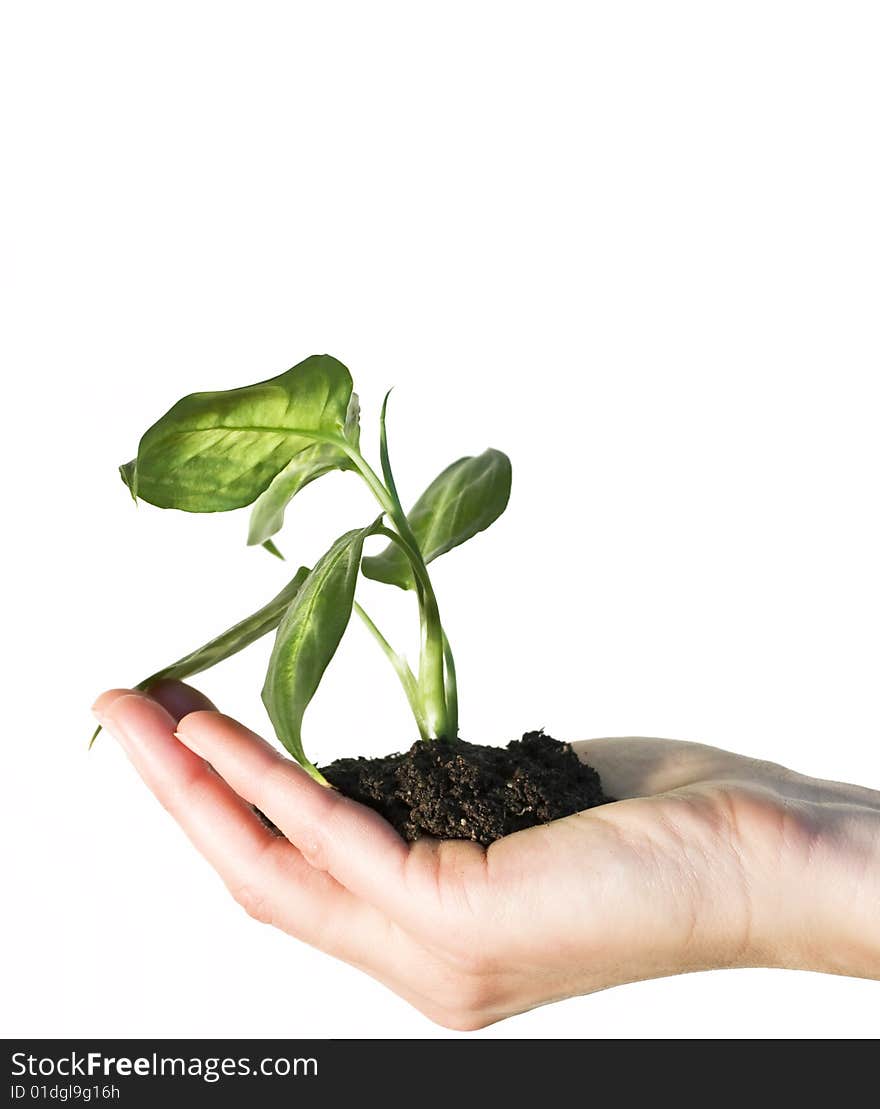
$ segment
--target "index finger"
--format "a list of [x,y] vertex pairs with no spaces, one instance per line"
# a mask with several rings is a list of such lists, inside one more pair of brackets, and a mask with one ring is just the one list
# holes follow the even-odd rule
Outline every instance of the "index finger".
[[297,937],[351,961],[364,959],[366,938],[376,939],[378,922],[375,912],[328,875],[313,869],[291,843],[273,833],[261,822],[248,804],[204,761],[175,738],[176,720],[156,700],[135,691],[116,690],[96,702],[96,713],[109,732],[115,736],[147,785],[222,879],[235,898],[253,917],[279,925]]
[[375,812],[322,785],[246,727],[217,712],[197,711],[183,718],[176,731],[181,741],[211,764],[235,791],[260,809],[286,834],[313,868],[331,873],[342,885],[398,920],[412,919],[412,899],[405,894],[405,871],[410,849],[390,825]]

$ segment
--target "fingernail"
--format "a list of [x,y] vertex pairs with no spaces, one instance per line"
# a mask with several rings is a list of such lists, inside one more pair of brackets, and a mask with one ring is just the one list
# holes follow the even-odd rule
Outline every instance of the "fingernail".
[[108,714],[118,700],[125,696],[131,695],[132,691],[121,689],[113,689],[101,693],[92,706],[91,711],[99,722],[104,726]]
[[91,711],[96,720],[103,726],[105,726],[106,712],[107,707],[104,703],[106,695],[102,693],[96,700],[91,707]]
[[178,731],[174,731],[175,738],[200,758],[206,759],[206,757],[196,744],[191,739],[191,738]]

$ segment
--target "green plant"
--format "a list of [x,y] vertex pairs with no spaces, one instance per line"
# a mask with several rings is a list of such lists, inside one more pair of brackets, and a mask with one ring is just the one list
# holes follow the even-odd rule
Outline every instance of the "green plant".
[[[209,643],[139,683],[143,689],[162,678],[187,678],[226,658],[277,627],[276,637],[263,690],[264,703],[281,743],[318,781],[326,781],[304,753],[301,720],[355,610],[396,670],[423,739],[453,740],[458,734],[457,688],[453,655],[441,619],[427,564],[487,528],[504,511],[511,491],[510,460],[496,449],[455,461],[428,486],[407,515],[402,507],[389,458],[386,430],[387,394],[379,420],[380,477],[361,453],[359,404],[348,369],[331,355],[313,356],[273,379],[239,389],[191,394],[179,401],[142,435],[136,458],[119,469],[133,497],[160,507],[196,512],[229,511],[252,504],[248,541],[280,556],[272,538],[282,527],[287,506],[304,486],[333,470],[353,471],[362,479],[382,510],[372,523],[341,535],[310,571],[302,566],[289,584],[267,605]],[[354,599],[358,574],[416,593],[420,623],[420,652],[415,673]],[[364,541],[376,535],[388,541],[379,554],[363,556]]]

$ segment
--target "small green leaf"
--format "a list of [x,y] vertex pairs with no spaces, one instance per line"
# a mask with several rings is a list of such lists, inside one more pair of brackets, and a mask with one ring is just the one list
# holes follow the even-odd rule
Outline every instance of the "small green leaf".
[[344,437],[354,448],[358,449],[360,440],[360,404],[358,394],[353,392],[350,399],[346,416],[344,428]]
[[[286,507],[301,489],[321,476],[334,470],[350,469],[352,464],[347,454],[335,444],[318,442],[298,453],[275,477],[253,504],[249,525],[248,545],[265,545],[268,539],[279,532],[283,526]],[[356,449],[359,439],[359,405],[357,395],[352,392],[343,435]]]
[[[422,494],[407,517],[426,564],[486,529],[502,514],[509,500],[511,484],[511,466],[506,454],[489,448],[480,455],[459,459],[440,474]],[[369,578],[408,589],[416,587],[409,560],[399,546],[391,543],[383,552],[363,559],[363,572]]]
[[388,403],[392,390],[390,388],[383,399],[380,415],[380,459],[382,471],[386,486],[394,502],[402,513],[403,511],[390,462],[387,440],[386,416]]
[[339,442],[346,427],[352,393],[351,375],[344,365],[328,354],[310,357],[274,379],[242,388],[192,394],[179,401],[145,433],[140,442],[135,470],[137,496],[157,506],[197,512],[225,511],[251,504],[296,455],[319,442]]
[[140,682],[136,688],[146,689],[161,680],[182,680],[204,671],[237,653],[277,627],[291,603],[300,591],[309,574],[308,567],[300,567],[294,577],[275,597],[259,610],[238,623],[227,631]]
[[279,739],[294,758],[319,780],[323,779],[303,751],[301,731],[303,716],[340,641],[350,619],[364,541],[377,526],[378,521],[365,529],[350,531],[340,537],[316,564],[291,604],[278,629],[262,694],[263,701]]
[[[184,680],[208,669],[237,653],[277,627],[290,604],[301,588],[309,573],[308,567],[300,567],[291,581],[270,601],[257,611],[207,643],[139,682],[134,689],[145,690],[162,680]],[[91,737],[89,748],[93,745],[101,729],[100,725]]]
[[270,554],[282,561],[286,561],[283,554],[271,539],[266,539],[261,545]]
[[330,444],[316,443],[297,454],[276,476],[253,504],[249,524],[248,545],[263,544],[283,527],[285,510],[288,504],[299,491],[311,482],[333,470],[342,468],[347,456]]
[[133,500],[137,503],[138,498],[137,489],[136,460],[133,460],[120,466],[119,471],[121,478],[129,490]]

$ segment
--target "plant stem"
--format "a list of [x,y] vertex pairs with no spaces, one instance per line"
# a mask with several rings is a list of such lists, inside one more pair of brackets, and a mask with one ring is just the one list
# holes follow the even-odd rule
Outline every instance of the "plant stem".
[[339,444],[348,456],[388,517],[394,529],[394,533],[384,532],[402,546],[412,566],[416,582],[420,613],[421,635],[418,686],[420,690],[425,724],[430,738],[453,739],[454,733],[448,715],[444,659],[444,635],[435,594],[422,554],[399,500],[392,495],[357,448],[341,439]]
[[448,639],[444,630],[443,635],[443,643],[446,678],[446,700],[448,725],[450,730],[450,738],[454,739],[458,737],[458,702],[456,673],[454,659]]
[[392,664],[400,680],[417,724],[421,739],[428,739],[429,737],[419,690],[416,680],[410,668],[406,662],[393,648],[360,604],[355,601],[354,608],[360,618],[370,632],[374,637]]
[[319,784],[330,789],[334,788],[317,767],[306,758],[298,760],[305,771]]

